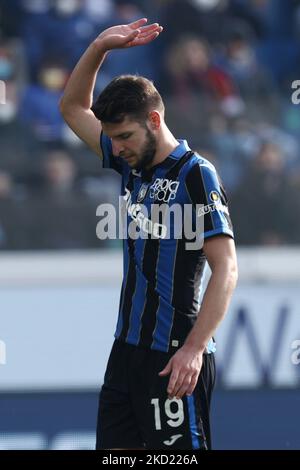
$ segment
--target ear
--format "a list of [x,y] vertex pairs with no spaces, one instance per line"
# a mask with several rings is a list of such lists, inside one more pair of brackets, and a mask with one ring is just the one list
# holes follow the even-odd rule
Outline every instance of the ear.
[[149,120],[150,126],[153,131],[159,130],[159,129],[161,125],[161,116],[159,112],[155,110],[154,110],[150,112],[149,113]]

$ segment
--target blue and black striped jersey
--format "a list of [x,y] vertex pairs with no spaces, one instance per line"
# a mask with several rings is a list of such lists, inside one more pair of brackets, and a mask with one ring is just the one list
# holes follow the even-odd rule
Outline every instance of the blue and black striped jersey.
[[[166,352],[172,349],[182,346],[198,315],[201,283],[206,260],[202,248],[191,250],[187,249],[186,236],[154,237],[149,235],[154,229],[150,215],[143,227],[148,227],[149,236],[139,237],[125,237],[123,243],[124,257],[123,276],[118,319],[115,337],[128,343]],[[227,205],[227,198],[214,166],[196,153],[191,151],[186,141],[181,141],[172,153],[161,163],[148,170],[137,171],[130,168],[122,158],[113,156],[111,140],[102,132],[101,141],[104,168],[112,168],[122,175],[122,195],[126,200],[127,227],[134,220],[138,223],[137,210],[141,202],[151,215],[151,205],[164,203],[171,207],[175,204],[182,206],[189,205],[192,209],[192,223],[195,228],[196,216],[202,219],[202,239],[222,234],[234,237]],[[212,345],[208,344],[208,352]],[[174,235],[174,230],[169,233]]]

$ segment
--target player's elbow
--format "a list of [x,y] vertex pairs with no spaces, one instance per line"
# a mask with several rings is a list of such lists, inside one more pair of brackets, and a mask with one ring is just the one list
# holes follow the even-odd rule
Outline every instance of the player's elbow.
[[228,256],[218,263],[218,265],[212,271],[215,275],[219,277],[223,284],[229,292],[233,292],[237,284],[238,278],[238,269],[237,260],[235,256]]
[[60,112],[64,118],[64,120],[67,115],[68,111],[68,106],[66,102],[64,95],[60,100],[59,103],[59,108]]
[[238,266],[236,258],[232,258],[234,259],[230,259],[227,266],[227,276],[228,282],[232,291],[235,289],[238,281]]
[[63,117],[63,118],[68,125],[72,125],[72,123],[76,117],[76,109],[70,104],[68,102],[63,96],[59,102],[59,108],[60,112]]

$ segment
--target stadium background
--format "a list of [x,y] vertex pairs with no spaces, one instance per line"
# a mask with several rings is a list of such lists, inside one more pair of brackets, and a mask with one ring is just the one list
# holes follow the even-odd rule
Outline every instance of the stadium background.
[[215,448],[232,449],[245,448],[300,449],[298,426],[300,418],[299,289],[300,271],[299,229],[300,181],[300,107],[292,101],[292,83],[300,78],[300,2],[296,0],[157,0],[150,1],[99,0],[0,0],[0,80],[6,84],[6,103],[0,106],[0,448],[93,448],[97,407],[97,396],[112,338],[117,311],[121,273],[121,254],[119,240],[98,240],[95,231],[97,222],[96,207],[103,202],[116,203],[119,181],[117,175],[101,169],[101,162],[64,126],[57,104],[68,75],[91,40],[107,26],[130,21],[145,16],[164,25],[165,30],[158,41],[146,47],[114,52],[108,56],[97,84],[97,93],[115,76],[122,73],[139,73],[153,79],[166,101],[168,124],[178,138],[187,138],[191,146],[215,164],[227,189],[238,249],[240,280],[229,312],[217,335],[218,382],[212,409]]

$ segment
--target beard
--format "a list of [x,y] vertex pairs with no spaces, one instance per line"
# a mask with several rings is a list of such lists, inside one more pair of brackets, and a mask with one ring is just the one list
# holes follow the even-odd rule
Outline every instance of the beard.
[[153,133],[147,128],[146,129],[146,138],[145,143],[142,149],[141,150],[140,156],[138,161],[134,166],[135,170],[140,170],[144,169],[152,163],[154,159],[157,149],[157,145],[155,137]]

